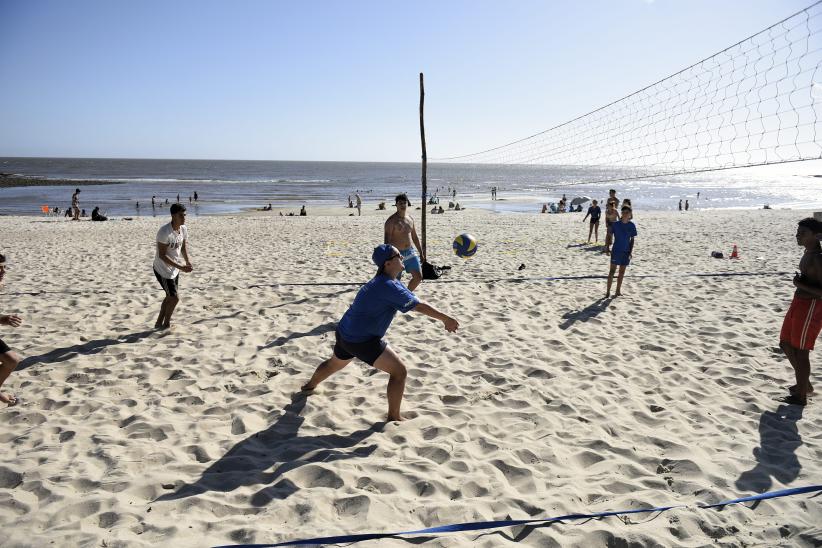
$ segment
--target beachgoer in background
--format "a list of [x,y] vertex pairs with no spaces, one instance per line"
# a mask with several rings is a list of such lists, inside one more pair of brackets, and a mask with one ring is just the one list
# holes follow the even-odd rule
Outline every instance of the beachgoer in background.
[[637,231],[634,223],[630,220],[632,216],[632,211],[629,206],[623,205],[621,212],[621,219],[617,222],[613,223],[612,230],[614,237],[613,247],[611,251],[610,267],[607,284],[606,294],[606,298],[610,298],[610,292],[613,278],[616,268],[619,267],[615,297],[621,296],[621,288],[625,271],[630,262],[634,245],[634,239],[637,235]]
[[[19,355],[12,351],[8,345],[0,338],[0,389],[11,373],[21,361]],[[0,325],[7,325],[11,327],[19,327],[22,323],[22,319],[18,316],[13,314],[11,315],[0,315]],[[10,406],[17,405],[18,399],[12,394],[4,393],[0,392],[0,402],[4,403]],[[0,253],[0,286],[6,274],[6,257]]]
[[361,216],[361,212],[362,200],[359,194],[355,193],[356,208],[358,212],[358,216]]
[[681,211],[683,210],[683,204],[682,199],[680,199],[678,205],[678,210]]
[[179,302],[178,291],[180,272],[190,273],[193,268],[187,252],[187,229],[185,225],[186,208],[179,204],[173,204],[170,209],[171,217],[171,222],[160,228],[156,238],[156,252],[153,265],[155,276],[165,292],[166,296],[163,301],[155,327],[163,329],[170,327],[170,321],[175,308]]
[[136,202],[136,209],[140,210],[139,209],[140,205],[139,206],[139,202],[140,201]]
[[72,210],[74,215],[72,220],[79,220],[80,213],[79,200],[79,195],[81,191],[78,187],[72,196],[72,202],[71,200]]
[[156,207],[155,198],[157,197],[153,195],[151,199],[152,208]]
[[396,247],[401,250],[402,260],[406,272],[410,273],[412,278],[408,285],[408,289],[413,292],[422,280],[422,262],[426,261],[415,227],[414,219],[406,213],[410,204],[406,194],[402,193],[395,197],[397,211],[388,218],[384,225],[384,243]]
[[[72,208],[70,207],[65,210],[64,218],[65,217],[71,217],[72,215]],[[59,208],[55,208],[55,213],[59,214]]]
[[444,210],[442,206],[440,204],[438,207],[438,212],[439,214],[443,214],[444,212]]
[[374,249],[371,260],[379,267],[376,276],[361,287],[352,304],[342,317],[335,331],[336,341],[331,357],[319,365],[308,382],[301,389],[309,392],[331,375],[347,366],[355,357],[390,375],[387,391],[388,407],[388,421],[402,421],[401,406],[407,374],[407,367],[383,338],[397,311],[404,313],[414,311],[443,322],[444,328],[449,332],[455,332],[459,326],[458,321],[423,302],[395,279],[404,268],[400,253],[395,246],[383,244]]
[[599,222],[601,215],[601,209],[598,205],[597,200],[593,200],[591,205],[588,209],[583,221],[584,222],[590,215],[589,232],[587,243],[591,243],[591,234],[595,234],[595,242],[598,242],[598,234]]
[[177,194],[176,203],[180,203],[180,197],[179,193]]
[[348,206],[349,208],[353,208],[354,206],[350,194],[348,197]]
[[95,207],[92,212],[91,216],[91,220],[94,221],[107,221],[108,219],[106,216],[99,213],[99,207]]
[[87,214],[85,209],[82,209],[81,212],[81,217],[83,218],[87,217]]
[[454,209],[456,210],[454,211],[461,211],[462,209],[459,203],[457,202]]
[[301,208],[299,215],[302,216],[307,216],[306,207],[304,204]]
[[548,206],[547,204],[543,204],[542,208],[541,213],[544,214],[548,212]]
[[190,205],[192,202],[192,196],[188,196],[190,197],[188,198]]
[[697,200],[699,200],[700,196],[700,192],[697,192]]
[[784,398],[783,402],[803,406],[807,404],[807,399],[814,391],[810,381],[810,368],[809,355],[822,328],[822,247],[818,238],[822,231],[822,222],[807,217],[799,222],[796,234],[797,245],[806,248],[799,264],[799,270],[792,281],[796,288],[792,301],[784,319],[780,334],[780,345],[794,370],[796,383],[789,388],[789,396]]
[[198,200],[198,194],[195,190],[193,197],[195,202],[199,201]]
[[607,254],[611,254],[611,245],[613,238],[612,226],[618,220],[619,216],[614,202],[609,198],[606,203],[605,220],[606,229],[605,248],[603,252]]
[[687,211],[689,210],[689,201],[686,199],[684,208],[686,212]]
[[[609,196],[606,201],[606,212],[608,205],[613,204],[614,210],[615,208],[615,212],[619,206],[620,200],[617,198],[615,189],[609,189]],[[607,222],[607,216],[606,219]]]
[[456,191],[455,187],[452,191],[452,199],[455,199],[456,195]]

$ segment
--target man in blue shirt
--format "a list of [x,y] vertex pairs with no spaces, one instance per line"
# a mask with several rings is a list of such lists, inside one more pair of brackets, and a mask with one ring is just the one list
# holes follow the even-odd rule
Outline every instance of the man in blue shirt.
[[635,238],[637,234],[637,230],[635,226],[631,221],[632,217],[632,208],[624,205],[621,209],[621,218],[618,222],[614,222],[611,228],[613,234],[614,240],[611,252],[611,261],[609,274],[607,283],[606,298],[610,298],[610,293],[613,277],[617,266],[619,266],[619,271],[617,281],[617,287],[614,296],[621,296],[621,287],[625,271],[630,262]]
[[405,268],[398,248],[384,243],[373,250],[372,260],[379,267],[375,277],[361,287],[352,304],[342,317],[336,329],[336,341],[332,356],[318,366],[310,380],[301,389],[305,391],[313,390],[321,382],[350,363],[354,357],[390,374],[387,391],[388,405],[388,421],[402,421],[400,409],[408,369],[383,338],[397,311],[404,313],[415,311],[441,321],[448,332],[455,332],[459,326],[458,321],[422,302],[395,278]]

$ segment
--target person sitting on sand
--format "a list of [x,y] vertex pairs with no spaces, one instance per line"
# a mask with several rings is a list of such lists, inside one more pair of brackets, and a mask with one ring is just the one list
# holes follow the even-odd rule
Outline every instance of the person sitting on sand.
[[185,225],[186,208],[182,205],[175,203],[170,208],[171,222],[161,227],[156,235],[156,252],[153,264],[155,276],[163,289],[166,295],[162,303],[159,315],[155,324],[155,328],[166,329],[170,327],[170,321],[175,308],[179,301],[178,293],[179,277],[180,272],[191,273],[193,268],[187,252],[187,229]]
[[438,212],[439,214],[443,214],[444,212],[444,210],[442,206],[440,204],[438,207]]
[[108,219],[106,216],[99,213],[99,207],[95,207],[92,212],[91,219],[93,221],[107,221]]
[[[0,341],[0,388],[20,362],[20,356],[13,352],[10,348],[1,338]],[[0,325],[7,325],[11,327],[19,327],[22,323],[22,319],[16,315],[0,315]],[[17,398],[12,394],[0,392],[0,402],[13,406],[18,403]],[[0,285],[5,277],[6,267],[6,257],[0,253]]]
[[542,208],[541,213],[544,214],[548,212],[548,206],[547,204],[543,204]]
[[590,215],[589,230],[587,243],[591,243],[591,235],[594,234],[596,243],[598,243],[598,234],[599,222],[601,215],[601,209],[598,205],[597,200],[593,200],[591,205],[588,209],[583,221],[584,222]]
[[408,289],[413,292],[423,279],[421,262],[426,261],[416,230],[413,218],[406,213],[410,204],[406,193],[396,195],[395,202],[397,211],[388,218],[384,225],[384,243],[394,246],[401,250],[402,259],[405,267],[405,271],[411,274],[412,278],[408,285]]
[[610,292],[613,278],[617,265],[619,268],[615,297],[621,296],[621,288],[625,271],[630,262],[634,245],[634,239],[637,235],[637,231],[634,224],[631,220],[632,216],[632,211],[630,207],[624,205],[621,210],[622,215],[620,221],[616,222],[612,225],[612,230],[614,237],[613,247],[611,253],[610,268],[607,283],[606,298],[610,298]]
[[810,368],[809,355],[822,328],[822,247],[818,238],[822,231],[822,223],[811,217],[799,221],[796,236],[797,245],[806,248],[799,264],[799,271],[793,279],[793,284],[796,288],[792,301],[783,321],[780,334],[780,345],[794,370],[796,383],[789,388],[789,395],[782,401],[786,403],[804,406],[814,390],[810,382]]
[[388,407],[388,421],[403,421],[400,411],[407,373],[407,369],[403,362],[383,338],[397,311],[404,313],[414,311],[441,321],[448,332],[455,332],[459,326],[457,320],[422,302],[396,279],[405,267],[399,250],[393,245],[383,244],[373,249],[372,260],[379,268],[374,278],[361,287],[352,304],[342,317],[335,331],[336,342],[331,357],[319,365],[308,382],[302,386],[302,390],[310,391],[331,375],[347,366],[355,357],[372,366],[390,375],[387,391]]
[[307,216],[306,207],[304,204],[301,208],[299,215],[302,216]]
[[455,211],[461,211],[462,209],[459,203],[456,203],[455,207]]

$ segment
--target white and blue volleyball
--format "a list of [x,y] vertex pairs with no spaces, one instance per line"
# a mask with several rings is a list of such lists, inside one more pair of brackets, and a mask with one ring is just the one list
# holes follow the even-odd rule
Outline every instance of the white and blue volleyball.
[[471,234],[463,233],[456,237],[452,245],[454,253],[458,256],[464,258],[472,257],[477,252],[477,241]]

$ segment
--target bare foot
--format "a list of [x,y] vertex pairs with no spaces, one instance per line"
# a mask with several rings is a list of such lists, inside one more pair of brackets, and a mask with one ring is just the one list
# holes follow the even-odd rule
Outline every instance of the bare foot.
[[313,391],[316,387],[316,385],[312,386],[310,383],[306,383],[301,387],[301,391],[305,392],[309,392]]
[[614,294],[614,298],[624,295],[619,291]]
[[390,414],[387,416],[387,420],[390,422],[398,422],[406,420],[401,416],[402,415],[396,417],[392,417]]
[[18,404],[18,399],[12,394],[0,393],[0,402],[6,403],[9,406],[14,406]]
[[[794,395],[798,394],[797,385],[794,385],[789,387],[789,393],[793,395]],[[815,391],[813,387],[811,385],[808,392],[808,396],[813,395]]]
[[610,298],[610,292],[606,292],[605,298],[608,299],[606,298]]

